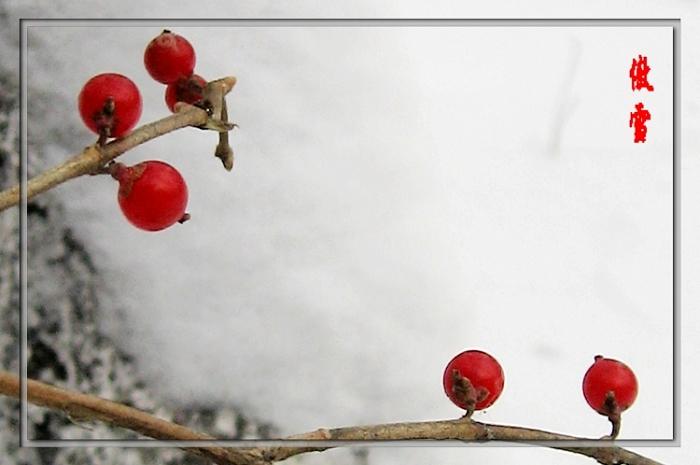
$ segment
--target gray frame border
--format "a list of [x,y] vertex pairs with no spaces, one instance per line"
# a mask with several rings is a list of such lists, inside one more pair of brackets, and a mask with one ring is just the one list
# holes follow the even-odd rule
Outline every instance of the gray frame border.
[[[489,447],[557,446],[562,447],[609,447],[613,446],[650,447],[680,447],[680,399],[681,395],[680,376],[681,365],[680,316],[680,175],[681,125],[680,103],[681,87],[681,18],[401,18],[242,18],[238,19],[208,18],[191,19],[179,18],[118,19],[80,18],[19,18],[20,120],[20,262],[20,446],[41,448],[84,447],[136,447],[140,448],[207,447],[221,446],[232,447],[300,446],[321,445],[331,447],[347,445],[363,446],[458,447],[470,446]],[[673,180],[672,230],[673,270],[672,284],[673,330],[673,439],[648,440],[644,439],[548,441],[521,442],[495,440],[486,442],[422,440],[402,441],[328,441],[258,440],[169,441],[148,439],[132,440],[99,439],[95,440],[34,440],[28,438],[27,419],[27,202],[26,194],[27,178],[27,67],[27,28],[33,26],[63,26],[98,25],[107,22],[112,26],[160,27],[164,24],[217,27],[492,27],[671,27],[673,54],[673,158],[672,162]]]

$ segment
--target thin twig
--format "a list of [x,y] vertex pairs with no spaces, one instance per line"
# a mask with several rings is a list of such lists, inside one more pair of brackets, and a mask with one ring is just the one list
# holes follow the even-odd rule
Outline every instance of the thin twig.
[[[219,132],[219,142],[216,147],[215,152],[215,156],[221,160],[224,167],[227,171],[231,171],[234,163],[234,154],[232,149],[230,146],[228,132]],[[228,118],[227,105],[225,99],[223,98],[221,116],[221,121],[228,123]]]
[[[27,402],[40,406],[62,411],[72,418],[100,420],[110,424],[130,430],[155,439],[188,441],[193,440],[215,440],[214,437],[193,431],[185,427],[158,418],[140,410],[94,396],[67,390],[32,380],[27,380]],[[261,456],[250,450],[218,447],[183,447],[185,451],[205,458],[221,465],[258,465],[262,463]],[[18,377],[10,373],[0,371],[0,394],[12,397],[19,398],[20,386]]]
[[[201,127],[218,131],[229,131],[233,126],[213,119],[204,109],[188,105],[184,110],[154,122],[147,124],[136,129],[126,136],[101,146],[97,144],[86,147],[81,153],[75,155],[61,164],[30,179],[27,184],[27,200],[62,183],[80,176],[96,173],[110,161],[129,150],[152,139],[182,128],[190,126]],[[10,188],[0,192],[0,212],[20,202],[20,186],[16,185]],[[212,87],[216,95],[226,95],[236,83],[236,77],[227,77],[209,83],[207,87]]]
[[[473,421],[465,417],[454,420],[385,424],[366,426],[356,426],[332,429],[322,429],[286,438],[297,440],[353,441],[452,440],[488,441],[492,440],[523,443],[534,442],[579,441],[583,438],[528,428],[502,425],[486,424]],[[553,444],[546,447],[582,455],[592,458],[605,465],[663,465],[658,462],[617,446],[597,447],[560,446]],[[326,450],[332,448],[328,446],[310,446],[306,447],[270,447],[261,449],[263,458],[271,462],[281,461],[303,453]]]
[[[516,442],[575,441],[581,438],[527,428],[479,423],[466,418],[454,420],[400,423],[318,430],[286,438],[293,440],[316,441],[320,440],[341,441],[420,440],[467,440],[486,441],[495,440]],[[62,411],[73,417],[99,420],[128,429],[152,438],[170,440],[212,440],[213,438],[155,417],[145,412],[94,396],[70,391],[32,380],[27,380],[27,398],[30,403]],[[268,465],[303,453],[327,450],[333,446],[311,444],[307,446],[262,447],[241,449],[217,447],[192,447],[182,448],[187,452],[205,457],[220,465]],[[619,447],[583,447],[553,444],[548,447],[587,456],[607,465],[661,465],[660,463]],[[13,374],[0,371],[0,394],[19,398],[19,379]]]

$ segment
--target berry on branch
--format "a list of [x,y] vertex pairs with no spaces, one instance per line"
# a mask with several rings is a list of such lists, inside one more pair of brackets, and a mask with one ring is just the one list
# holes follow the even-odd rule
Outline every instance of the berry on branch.
[[194,49],[190,43],[183,37],[165,29],[160,35],[151,40],[145,49],[144,58],[144,63],[146,68],[149,73],[155,80],[164,84],[171,84],[176,82],[181,79],[188,79],[192,74],[195,66],[196,58]]
[[164,229],[179,221],[184,222],[190,216],[185,213],[188,197],[188,191],[185,181],[177,170],[169,164],[159,161],[146,161],[130,167],[117,162],[110,166],[110,173],[119,182],[118,201],[122,211],[127,219],[136,227],[150,231],[156,231]]
[[174,107],[177,102],[185,102],[189,104],[195,104],[201,102],[203,98],[203,92],[207,84],[207,80],[196,74],[194,74],[186,79],[182,79],[167,86],[165,94],[165,100],[168,107],[173,113],[175,111]]
[[587,370],[582,383],[583,394],[589,406],[599,413],[608,417],[613,426],[612,434],[604,438],[614,439],[619,433],[622,412],[629,408],[635,401],[638,391],[638,385],[637,380],[632,370],[622,362],[597,355],[594,364]]
[[457,355],[448,363],[443,376],[443,386],[446,394],[457,406],[466,410],[465,417],[470,417],[475,410],[482,410],[492,405],[500,395],[504,386],[504,372],[496,359],[483,351],[475,350],[468,350]]
[[128,78],[120,74],[112,73],[103,73],[93,77],[85,83],[78,97],[79,114],[88,128],[99,135],[103,140],[109,137],[121,137],[130,131],[136,124],[141,116],[142,108],[142,100],[137,86]]

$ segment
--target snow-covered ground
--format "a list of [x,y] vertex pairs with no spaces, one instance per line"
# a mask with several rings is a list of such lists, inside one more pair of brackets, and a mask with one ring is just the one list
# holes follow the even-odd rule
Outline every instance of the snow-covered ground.
[[[186,36],[198,51],[197,72],[210,79],[233,73],[240,81],[229,97],[231,118],[241,125],[230,136],[237,156],[234,171],[227,174],[213,156],[216,135],[191,129],[163,137],[125,155],[124,162],[163,158],[179,168],[189,183],[191,222],[153,235],[133,229],[119,214],[114,182],[104,177],[78,180],[60,188],[80,236],[87,241],[110,280],[115,316],[105,316],[118,340],[135,354],[150,379],[172,398],[235,402],[291,433],[327,426],[447,418],[459,415],[443,394],[440,379],[447,360],[466,347],[486,349],[500,360],[506,372],[505,394],[478,420],[531,426],[585,436],[607,433],[608,421],[589,410],[580,393],[580,380],[597,353],[622,359],[635,369],[641,384],[638,402],[625,416],[622,438],[657,439],[672,437],[672,40],[670,28],[244,27],[166,22],[30,28],[29,80],[56,94],[56,125],[78,128],[73,152],[93,140],[71,107],[85,79],[106,70],[127,74],[140,86],[144,99],[143,123],[166,115],[162,86],[149,78],[142,64],[142,47],[165,26]],[[692,231],[699,225],[694,209],[698,118],[697,6],[677,1],[674,6],[639,11],[639,16],[682,17],[682,182],[684,387],[696,382],[698,319],[692,313],[698,263]],[[581,463],[583,459],[540,449],[488,448],[473,449],[374,449],[371,463],[463,463],[465,459],[497,463]],[[367,4],[361,11],[367,16],[609,17],[629,15],[592,6],[564,11],[552,2],[538,2],[544,9],[524,12],[515,5],[466,12],[454,8],[426,11],[417,4],[383,10]],[[358,16],[350,10],[323,10],[323,5],[284,11],[268,3],[258,9],[248,6],[235,14],[243,16]],[[627,75],[631,61],[639,52],[649,57],[654,93],[631,91]],[[637,100],[652,110],[647,144],[634,144],[626,119]],[[681,449],[645,449],[640,451],[662,461],[679,464],[700,453],[687,441]],[[698,400],[687,390],[683,399],[683,437],[697,433]],[[86,5],[59,1],[51,15],[69,17],[85,12]],[[22,13],[50,2],[8,2],[11,11]],[[139,16],[157,16],[165,2],[156,2],[140,11]],[[50,155],[58,162],[70,153],[58,146]]]

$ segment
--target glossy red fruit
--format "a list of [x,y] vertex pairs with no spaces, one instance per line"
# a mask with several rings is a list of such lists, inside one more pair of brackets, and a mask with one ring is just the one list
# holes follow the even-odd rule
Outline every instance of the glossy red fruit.
[[192,75],[195,65],[196,59],[195,52],[191,44],[183,37],[165,29],[160,35],[156,37],[147,45],[144,55],[144,63],[147,70],[152,77],[157,81],[166,84],[174,83],[181,79],[185,79]]
[[157,231],[168,227],[184,218],[188,197],[188,191],[185,181],[178,171],[169,164],[159,161],[146,161],[130,167],[122,165],[113,170],[113,177],[119,181],[118,201],[122,211],[128,220],[136,227],[150,231]]
[[[112,73],[104,73],[93,77],[85,83],[78,97],[78,106],[81,117],[88,128],[99,135],[102,126],[111,126],[109,137],[121,137],[130,131],[136,124],[141,116],[142,108],[142,100],[137,86],[128,78],[120,74]],[[110,116],[109,111],[105,112],[106,106],[111,99],[114,106]]]
[[177,102],[185,102],[191,104],[199,103],[203,97],[203,91],[207,84],[206,80],[197,74],[193,74],[190,78],[180,80],[167,86],[165,94],[165,100],[168,107],[174,113],[174,107]]
[[474,390],[476,402],[474,410],[484,409],[492,405],[500,395],[504,386],[504,372],[496,359],[483,351],[475,350],[468,350],[457,355],[448,363],[443,376],[443,384],[446,395],[459,407],[465,409],[469,408],[464,395],[456,384],[458,376],[468,380]]
[[601,415],[608,415],[612,414],[609,404],[606,400],[609,392],[614,396],[614,400],[620,412],[625,410],[631,406],[635,400],[638,392],[638,383],[633,371],[624,363],[598,355],[593,365],[587,370],[582,383],[583,393],[588,404]]

